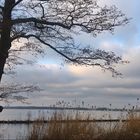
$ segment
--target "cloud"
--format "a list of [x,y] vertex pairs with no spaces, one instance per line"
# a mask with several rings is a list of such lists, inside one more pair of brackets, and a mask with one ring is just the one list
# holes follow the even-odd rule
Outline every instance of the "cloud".
[[64,66],[60,65],[62,59],[54,53],[49,51],[47,56],[49,57],[47,60],[39,59],[39,63],[34,66],[22,66],[17,69],[17,74],[12,76],[13,77],[5,76],[3,78],[3,84],[5,81],[11,83],[11,82],[31,84],[37,84],[44,90],[39,93],[33,93],[33,95],[30,99],[31,104],[47,104],[57,102],[55,101],[63,99],[66,100],[72,100],[76,98],[78,100],[83,100],[89,104],[100,105],[108,105],[111,103],[114,105],[119,106],[130,103],[135,104],[136,98],[140,97],[140,67],[139,63],[140,57],[140,44],[139,40],[140,34],[140,22],[139,9],[140,1],[136,0],[132,1],[124,0],[100,0],[105,4],[110,5],[114,4],[125,13],[129,17],[133,18],[128,25],[121,27],[117,28],[114,35],[108,33],[104,33],[95,38],[85,34],[77,37],[77,44],[89,44],[95,48],[103,49],[109,51],[113,51],[117,54],[130,61],[130,64],[121,65],[117,65],[116,68],[123,73],[123,78],[113,78],[109,72],[103,72],[100,68],[94,67],[85,67],[69,65]]
[[6,79],[11,82],[30,84],[37,84],[44,90],[39,93],[33,93],[33,96],[30,97],[30,101],[33,105],[38,98],[38,104],[46,104],[54,102],[60,99],[71,100],[75,98],[78,100],[88,100],[89,104],[92,104],[94,100],[94,104],[103,105],[103,100],[105,105],[116,102],[116,105],[120,99],[121,103],[119,104],[124,104],[132,101],[130,100],[139,97],[140,89],[140,71],[139,73],[140,67],[139,63],[140,57],[140,46],[134,47],[128,49],[123,52],[123,58],[129,60],[130,62],[129,64],[117,66],[119,70],[123,73],[123,78],[113,78],[110,72],[103,72],[100,68],[96,67],[87,67],[68,65],[62,66],[58,64],[37,64],[34,66],[30,66],[22,67],[22,69],[19,69],[16,75],[10,78],[6,76],[4,82]]
[[140,78],[140,70],[139,72],[140,67],[139,63],[140,57],[140,46],[136,46],[138,47],[134,47],[127,49],[127,50],[123,57],[131,62],[130,63],[130,64],[125,66],[125,67],[122,66],[121,68],[123,72],[124,72],[127,77],[132,78],[136,78],[136,79]]

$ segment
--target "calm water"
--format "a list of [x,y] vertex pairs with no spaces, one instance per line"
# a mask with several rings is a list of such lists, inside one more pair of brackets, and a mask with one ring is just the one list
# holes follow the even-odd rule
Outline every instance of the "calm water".
[[[45,119],[47,119],[56,111],[52,110],[48,110],[42,109],[43,110],[39,109],[41,110],[36,109],[30,110],[32,109],[4,109],[0,114],[0,120],[26,120],[30,119],[32,120],[36,119],[41,116],[45,117]],[[95,119],[110,119],[111,116],[111,119],[117,119],[121,117],[121,118],[125,118],[127,114],[127,112],[113,111],[87,111],[83,110],[85,111],[78,111],[83,117],[85,117],[89,115]],[[69,110],[67,111],[61,111],[63,112],[71,114],[75,114],[77,113],[77,110]],[[60,111],[58,110],[58,112],[62,112]]]
[[[54,112],[55,111],[49,110],[51,111],[45,110],[38,110],[22,109],[24,110],[16,109],[4,109],[3,112],[0,113],[0,120],[26,120],[31,119],[29,120],[34,120],[42,116],[46,118],[44,119],[49,119]],[[0,124],[0,139],[26,139],[26,137],[25,137],[27,134],[31,125],[21,124]],[[78,111],[82,116],[83,118],[90,115],[91,118],[98,119],[117,119],[122,118],[120,119],[125,119],[127,114],[126,112],[122,112],[116,111],[118,112],[112,111]],[[77,111],[65,111],[65,113],[76,114]]]

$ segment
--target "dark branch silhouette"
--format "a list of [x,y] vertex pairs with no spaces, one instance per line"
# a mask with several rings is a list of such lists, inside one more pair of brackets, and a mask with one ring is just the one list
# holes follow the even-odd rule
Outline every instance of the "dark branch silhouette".
[[23,95],[18,93],[30,93],[35,91],[38,92],[42,90],[37,86],[30,85],[26,86],[28,85],[23,85],[15,84],[13,85],[4,85],[0,87],[0,101],[4,101],[9,102],[9,100],[13,100],[11,101],[16,100],[22,102],[26,102],[24,101],[28,98]]
[[[106,6],[102,7],[98,4],[98,0],[4,0],[0,2],[0,80],[1,80],[4,69],[8,65],[18,64],[22,64],[21,60],[26,60],[25,58],[21,58],[16,52],[27,52],[27,54],[35,52],[35,54],[40,54],[44,52],[44,45],[49,47],[60,55],[65,58],[66,62],[78,65],[94,66],[98,66],[102,68],[111,72],[116,75],[122,74],[118,72],[113,67],[114,63],[123,63],[127,61],[122,61],[121,57],[117,56],[112,52],[108,52],[90,47],[77,46],[75,45],[73,35],[76,34],[80,34],[84,32],[93,35],[94,38],[99,34],[105,31],[108,31],[112,33],[117,26],[121,26],[127,24],[129,20],[122,12],[118,10],[116,6],[112,6],[110,7]],[[14,45],[19,41],[23,41],[24,45],[22,46],[18,46]]]

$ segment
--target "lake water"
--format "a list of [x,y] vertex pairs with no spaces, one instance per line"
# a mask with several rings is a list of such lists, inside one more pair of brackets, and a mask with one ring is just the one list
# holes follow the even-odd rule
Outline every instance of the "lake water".
[[[33,109],[35,110],[27,109],[4,109],[0,114],[0,120],[26,120],[31,119],[29,120],[34,120],[42,116],[46,119],[49,119],[51,116],[55,111],[51,110],[39,109],[41,110]],[[31,123],[30,125],[22,124],[0,124],[0,139],[26,139],[26,135],[28,134],[29,128],[31,127]],[[127,114],[127,112],[111,111],[78,111],[79,112],[83,119],[90,115],[91,118],[98,119],[125,119]],[[70,111],[65,111],[66,114],[72,114],[74,115],[78,112],[73,110],[68,110]],[[59,110],[58,112],[60,112]]]

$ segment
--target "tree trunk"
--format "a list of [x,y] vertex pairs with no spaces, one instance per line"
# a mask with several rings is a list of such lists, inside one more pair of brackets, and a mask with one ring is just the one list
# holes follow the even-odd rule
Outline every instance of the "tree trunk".
[[1,82],[3,72],[4,70],[4,64],[5,66],[7,56],[5,55],[1,52],[0,53],[0,80]]
[[8,52],[11,47],[11,38],[10,36],[12,24],[11,26],[11,13],[14,3],[15,5],[15,0],[5,0],[4,7],[2,12],[3,14],[3,18],[1,30],[0,46],[0,83],[1,81],[1,80],[3,72],[7,57],[8,57]]

